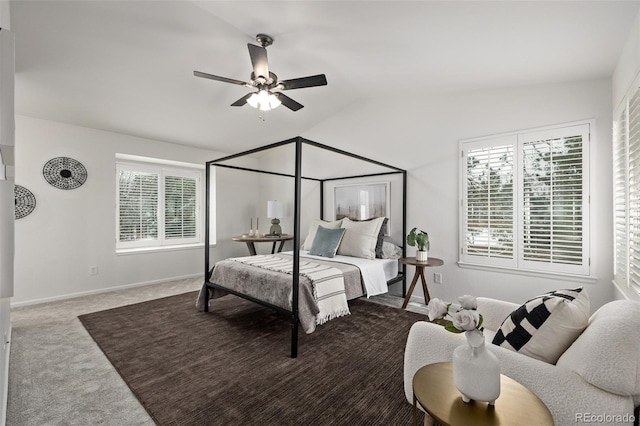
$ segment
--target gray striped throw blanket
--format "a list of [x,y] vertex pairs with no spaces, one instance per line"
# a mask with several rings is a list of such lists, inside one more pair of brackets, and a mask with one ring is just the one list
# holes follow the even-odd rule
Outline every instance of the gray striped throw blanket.
[[[311,282],[314,296],[318,306],[319,312],[316,317],[316,323],[320,325],[332,319],[350,314],[346,296],[343,276],[342,271],[336,268],[326,265],[319,264],[311,261],[300,259],[299,264],[300,275],[307,277]],[[229,259],[253,266],[289,274],[293,274],[293,258],[287,258],[271,255],[258,255]]]

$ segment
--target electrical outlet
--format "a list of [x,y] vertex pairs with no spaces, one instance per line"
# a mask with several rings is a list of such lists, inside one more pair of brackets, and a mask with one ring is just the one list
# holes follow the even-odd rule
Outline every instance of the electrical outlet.
[[437,284],[442,284],[442,274],[440,273],[434,273],[434,283]]
[[98,266],[91,266],[90,269],[90,275],[94,276],[97,275],[98,275]]

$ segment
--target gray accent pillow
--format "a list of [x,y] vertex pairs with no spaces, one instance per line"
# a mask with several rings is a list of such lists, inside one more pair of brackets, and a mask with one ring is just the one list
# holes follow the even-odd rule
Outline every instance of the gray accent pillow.
[[305,250],[310,250],[312,244],[315,238],[316,232],[318,227],[321,226],[332,229],[341,228],[342,219],[335,221],[330,222],[321,220],[317,219],[313,220],[309,228],[308,234],[303,244],[302,249]]
[[331,258],[335,257],[338,248],[346,230],[342,228],[332,229],[326,228],[320,225],[317,228],[316,234],[310,249],[309,254]]

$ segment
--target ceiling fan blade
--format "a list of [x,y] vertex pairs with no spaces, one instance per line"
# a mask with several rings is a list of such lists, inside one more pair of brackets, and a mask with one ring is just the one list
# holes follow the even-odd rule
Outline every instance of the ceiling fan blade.
[[281,90],[287,90],[318,86],[327,85],[326,75],[322,74],[317,75],[280,81],[279,80],[279,85],[283,85]]
[[194,76],[199,77],[210,79],[223,82],[235,84],[243,86],[250,86],[248,83],[241,81],[224,77],[209,74],[197,71],[194,71]]
[[283,105],[293,111],[297,111],[305,106],[295,101],[289,97],[280,92],[274,93],[272,92],[273,96],[274,95],[281,101],[282,105]]
[[261,76],[266,79],[269,79],[269,73],[267,53],[266,49],[264,47],[258,46],[252,44],[248,44],[248,47],[251,60],[253,66],[254,78],[257,78]]
[[253,93],[249,93],[231,104],[231,106],[244,106],[246,103],[248,98],[253,95]]

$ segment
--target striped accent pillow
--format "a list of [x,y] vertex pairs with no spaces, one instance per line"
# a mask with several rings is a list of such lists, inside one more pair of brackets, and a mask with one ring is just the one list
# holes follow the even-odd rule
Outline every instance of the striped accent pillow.
[[590,306],[588,296],[583,288],[566,290],[557,290],[531,299],[511,313],[502,323],[493,340],[493,344],[515,351],[554,365],[562,354],[582,332],[588,323],[590,312]]

